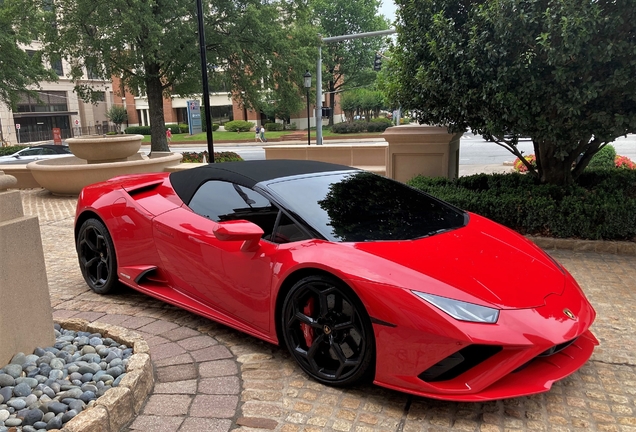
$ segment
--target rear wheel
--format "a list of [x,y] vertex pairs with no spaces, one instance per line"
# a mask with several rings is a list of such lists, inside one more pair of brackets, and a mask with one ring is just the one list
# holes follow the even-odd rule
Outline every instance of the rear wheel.
[[107,229],[102,222],[94,218],[85,221],[82,225],[79,231],[76,245],[81,271],[86,282],[93,291],[100,294],[105,294],[113,290],[117,281],[117,266],[114,246],[110,235]]
[[373,371],[373,366],[375,353],[373,332],[370,320],[362,304],[355,294],[344,284],[332,278],[321,276],[310,276],[301,280],[294,285],[285,298],[282,313],[282,326],[285,343],[299,365],[311,377],[324,384],[339,386],[346,386],[368,378]]

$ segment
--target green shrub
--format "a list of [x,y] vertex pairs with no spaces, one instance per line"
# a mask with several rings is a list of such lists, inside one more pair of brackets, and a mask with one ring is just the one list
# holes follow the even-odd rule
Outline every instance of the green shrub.
[[606,145],[597,152],[592,158],[586,168],[593,170],[598,170],[615,169],[615,163],[616,153],[615,148],[611,145]]
[[369,122],[374,123],[384,123],[389,125],[389,126],[393,125],[393,124],[392,120],[385,117],[377,117],[375,118],[374,118]]
[[189,133],[189,125],[187,124],[180,124],[178,125],[181,132],[182,133]]
[[[206,161],[210,162],[208,150],[203,152],[182,152],[183,156],[182,163],[199,163],[203,162],[203,156],[205,156]],[[243,161],[242,157],[236,153],[227,151],[225,152],[214,152],[216,162]]]
[[392,121],[390,119],[383,117],[379,117],[371,120],[368,124],[367,131],[370,132],[382,132],[393,125]]
[[284,130],[290,130],[294,131],[297,130],[297,124],[295,123],[292,123],[288,124],[284,124]]
[[344,134],[349,133],[359,133],[367,131],[370,123],[363,121],[354,121],[356,122],[348,123],[346,122],[334,124],[331,129],[331,132]]
[[119,133],[114,131],[110,131],[105,134],[107,135],[116,135]]
[[169,128],[174,136],[175,133],[176,134],[180,134],[181,132],[180,126],[176,124],[166,124],[165,127],[166,132]]
[[12,145],[14,146],[0,147],[0,156],[4,156],[13,154],[14,153],[27,147],[28,146],[16,145]]
[[245,132],[249,131],[254,127],[254,123],[247,121],[239,120],[236,120],[225,123],[225,130],[232,132]]
[[136,134],[149,135],[151,134],[150,130],[150,126],[131,126],[126,128],[124,131],[127,134]]
[[552,185],[538,185],[532,177],[520,174],[481,174],[453,179],[417,177],[409,181],[410,185],[466,210],[482,215],[522,233],[527,234],[588,239],[625,240],[636,240],[636,170],[594,170],[584,172],[579,178],[577,184],[564,188]]
[[[220,125],[217,123],[216,123],[211,124],[213,125],[212,130],[215,131],[219,129]],[[203,124],[202,127],[202,132],[207,132],[207,128],[205,124]]]
[[283,124],[281,123],[266,123],[264,126],[267,132],[268,131],[282,131],[283,129]]

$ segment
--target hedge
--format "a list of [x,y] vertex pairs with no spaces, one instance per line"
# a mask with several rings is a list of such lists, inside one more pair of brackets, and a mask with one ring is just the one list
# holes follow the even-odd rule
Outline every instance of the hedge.
[[372,119],[370,122],[362,121],[355,121],[351,123],[344,122],[335,124],[330,128],[333,133],[339,133],[343,134],[350,133],[373,132],[382,132],[392,125],[392,120],[382,117]]
[[[130,126],[125,129],[125,134],[132,134],[151,135],[151,126]],[[173,135],[181,133],[180,125],[174,124],[166,124],[165,127],[166,132],[169,128]]]
[[577,180],[577,184],[564,188],[551,185],[537,184],[533,177],[521,174],[480,174],[452,180],[419,176],[411,180],[409,184],[458,207],[484,216],[524,234],[569,238],[636,241],[636,170],[614,170],[585,171]]
[[225,130],[231,132],[245,132],[249,131],[254,127],[254,123],[248,121],[240,120],[233,120],[235,121],[230,121],[224,124]]
[[[208,150],[203,152],[183,152],[183,157],[182,162],[185,163],[199,162],[203,162],[203,157],[205,154],[206,161],[210,163]],[[236,153],[227,151],[225,152],[214,152],[216,162],[243,161],[242,157]]]
[[281,123],[266,123],[264,126],[266,131],[282,131],[283,129],[283,124]]
[[4,156],[13,154],[20,150],[24,149],[25,148],[29,146],[17,145],[11,145],[13,146],[0,147],[0,156]]

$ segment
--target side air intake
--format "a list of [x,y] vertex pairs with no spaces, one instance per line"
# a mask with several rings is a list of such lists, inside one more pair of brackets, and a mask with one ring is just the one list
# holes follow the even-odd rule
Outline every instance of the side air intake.
[[451,380],[493,356],[502,350],[502,346],[484,345],[470,345],[447,357],[421,373],[418,377],[425,382],[435,382]]

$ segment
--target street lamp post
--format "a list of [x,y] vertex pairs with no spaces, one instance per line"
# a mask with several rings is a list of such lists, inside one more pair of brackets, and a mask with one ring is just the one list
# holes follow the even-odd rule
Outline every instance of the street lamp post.
[[303,77],[304,77],[304,87],[306,88],[307,98],[307,109],[308,131],[308,145],[310,145],[310,130],[311,132],[310,124],[310,109],[309,90],[311,86],[311,80],[312,76],[310,72],[307,70]]

